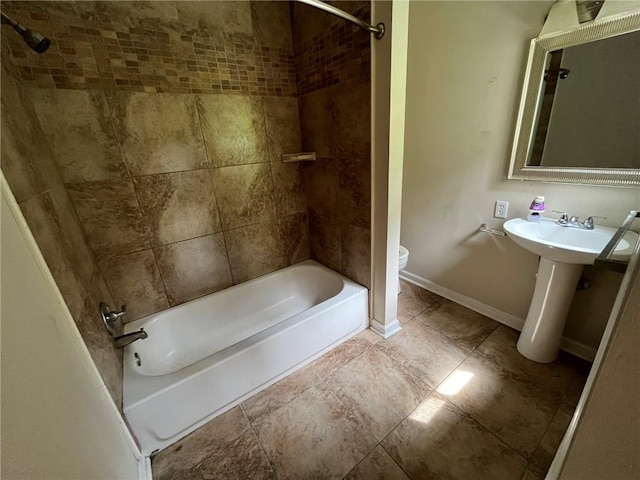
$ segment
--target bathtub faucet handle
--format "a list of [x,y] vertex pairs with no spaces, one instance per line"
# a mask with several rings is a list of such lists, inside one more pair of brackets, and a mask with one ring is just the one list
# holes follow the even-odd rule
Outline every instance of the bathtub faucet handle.
[[119,318],[125,315],[126,311],[126,305],[122,305],[121,307],[121,311],[110,311],[108,314],[108,320],[113,323]]
[[100,302],[99,307],[100,315],[106,329],[109,334],[113,336],[115,333],[115,328],[114,328],[116,321],[126,313],[126,305],[122,305],[121,311],[112,311],[105,302]]

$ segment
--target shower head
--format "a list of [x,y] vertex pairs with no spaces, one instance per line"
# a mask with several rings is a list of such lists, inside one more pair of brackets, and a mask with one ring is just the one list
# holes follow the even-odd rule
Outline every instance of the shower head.
[[44,53],[49,47],[51,43],[50,39],[37,32],[32,31],[12,19],[0,11],[2,25],[3,24],[8,24],[12,26],[16,32],[21,35],[28,46],[38,53]]

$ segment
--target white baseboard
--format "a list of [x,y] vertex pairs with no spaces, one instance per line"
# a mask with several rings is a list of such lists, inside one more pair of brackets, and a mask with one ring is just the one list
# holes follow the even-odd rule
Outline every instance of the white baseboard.
[[402,330],[399,322],[396,318],[393,322],[385,325],[374,319],[370,319],[370,329],[383,338],[386,339],[397,333]]
[[[521,331],[524,324],[524,319],[518,317],[481,302],[477,300],[435,283],[424,278],[403,270],[400,274],[400,278],[450,300],[463,306],[479,313],[516,330]],[[562,337],[561,344],[561,349],[578,357],[588,361],[594,360],[597,349],[566,337]]]
[[149,457],[140,457],[138,460],[138,480],[153,480],[151,461]]

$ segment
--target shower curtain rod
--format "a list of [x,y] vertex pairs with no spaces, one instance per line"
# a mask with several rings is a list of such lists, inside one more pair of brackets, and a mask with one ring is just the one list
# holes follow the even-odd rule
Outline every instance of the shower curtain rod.
[[296,0],[298,1],[325,11],[355,24],[363,29],[373,33],[376,39],[382,38],[385,32],[385,27],[383,23],[379,23],[375,26],[367,23],[360,19],[320,0]]

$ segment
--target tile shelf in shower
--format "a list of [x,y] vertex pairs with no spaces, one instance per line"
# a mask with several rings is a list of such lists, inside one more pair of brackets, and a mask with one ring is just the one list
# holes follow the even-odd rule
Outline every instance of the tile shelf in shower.
[[316,152],[299,152],[297,153],[285,153],[281,154],[281,158],[283,163],[287,163],[303,161],[316,161]]

